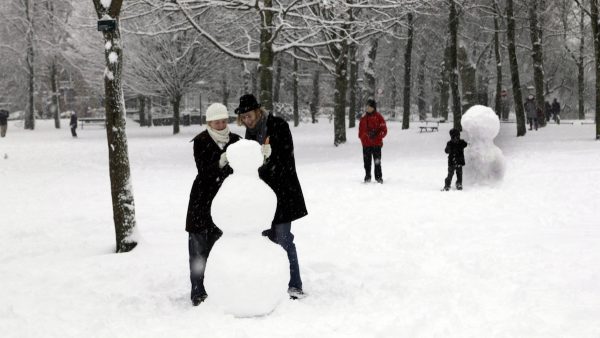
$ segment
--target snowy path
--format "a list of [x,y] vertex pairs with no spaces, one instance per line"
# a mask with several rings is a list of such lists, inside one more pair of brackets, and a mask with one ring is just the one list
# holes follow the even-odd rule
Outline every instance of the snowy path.
[[[105,131],[100,128],[79,129],[80,139],[71,139],[68,129],[55,130],[51,121],[38,121],[36,132],[20,130],[10,123],[7,137],[0,140],[0,156],[6,153],[9,158],[0,160],[0,327],[2,337],[514,337],[600,337],[600,208],[600,143],[592,140],[594,125],[552,125],[517,139],[514,124],[503,125],[496,142],[508,159],[505,182],[496,188],[465,186],[465,191],[440,192],[446,172],[446,158],[443,152],[449,126],[441,125],[439,133],[418,134],[416,127],[402,132],[400,124],[391,122],[383,151],[384,185],[361,183],[363,175],[361,152],[355,129],[348,129],[348,143],[335,149],[332,145],[332,125],[323,120],[318,124],[292,128],[296,149],[296,161],[310,216],[293,224],[307,299],[284,302],[268,317],[241,320],[219,313],[210,300],[196,308],[190,307],[185,218],[189,192],[195,173],[190,140],[199,130],[198,126],[183,128],[182,135],[172,136],[170,127],[140,128],[130,122],[128,131],[137,219],[143,241],[131,254],[112,254],[114,240],[108,176]],[[237,126],[230,127],[243,135]]]

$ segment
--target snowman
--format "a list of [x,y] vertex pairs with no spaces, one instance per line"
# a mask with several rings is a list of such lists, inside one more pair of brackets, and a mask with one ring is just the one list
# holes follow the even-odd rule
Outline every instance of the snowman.
[[505,160],[501,149],[494,144],[494,139],[498,134],[500,127],[500,122],[498,117],[494,111],[488,107],[480,105],[475,105],[468,109],[461,119],[461,124],[465,133],[465,139],[469,145],[465,150],[465,158],[464,179],[472,184],[482,184],[487,185],[501,182],[505,172]]
[[275,193],[258,177],[258,169],[263,163],[263,156],[259,145],[256,141],[241,140],[227,147],[227,158],[234,171],[223,184],[212,202],[211,212],[213,220],[223,232],[223,236],[215,243],[206,266],[205,277],[205,286],[211,301],[228,313],[238,317],[248,317],[265,315],[273,311],[280,302],[287,297],[287,285],[289,276],[287,255],[282,248],[261,235],[261,230],[272,221],[276,210],[277,200]]

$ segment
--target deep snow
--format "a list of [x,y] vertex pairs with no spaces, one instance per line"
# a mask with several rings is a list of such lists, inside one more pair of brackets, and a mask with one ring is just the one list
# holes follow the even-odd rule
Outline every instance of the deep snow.
[[[141,244],[131,253],[115,255],[105,130],[96,126],[78,130],[79,139],[72,139],[67,128],[55,130],[52,121],[37,121],[35,131],[24,131],[10,121],[7,136],[0,140],[0,168],[0,330],[2,337],[493,337],[600,337],[600,234],[598,202],[600,198],[600,142],[593,141],[594,125],[551,125],[517,139],[515,124],[503,124],[495,141],[506,157],[506,173],[502,184],[495,187],[465,186],[463,191],[440,192],[446,172],[445,147],[450,126],[442,123],[439,133],[418,133],[415,127],[402,131],[400,123],[390,121],[382,158],[384,185],[363,183],[362,155],[355,129],[348,129],[348,143],[333,148],[333,125],[322,119],[318,125],[303,124],[293,130],[299,176],[310,214],[293,225],[305,290],[310,296],[300,301],[285,301],[269,316],[242,320],[219,312],[208,303],[192,308],[189,299],[187,237],[184,227],[189,192],[196,173],[190,140],[201,130],[198,126],[184,127],[180,135],[172,136],[170,127],[141,128],[129,121],[128,130],[133,189]],[[233,131],[243,135],[241,128],[231,125]]]

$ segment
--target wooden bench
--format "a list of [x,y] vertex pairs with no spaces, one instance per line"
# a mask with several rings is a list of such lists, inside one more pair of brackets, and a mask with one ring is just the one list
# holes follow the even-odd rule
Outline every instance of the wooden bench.
[[83,130],[84,124],[102,124],[105,128],[106,124],[106,119],[104,118],[80,118],[78,119],[81,123],[81,127]]
[[423,126],[419,126],[420,131],[419,132],[419,133],[426,132],[435,132],[439,131],[439,121],[425,121],[425,125]]

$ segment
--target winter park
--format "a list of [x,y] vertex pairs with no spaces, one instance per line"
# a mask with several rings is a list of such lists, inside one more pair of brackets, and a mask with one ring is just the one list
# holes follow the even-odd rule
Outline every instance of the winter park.
[[600,226],[600,42],[598,0],[456,0],[398,1],[323,0],[316,1],[112,0],[5,0],[0,12],[0,336],[11,337],[600,337]]

